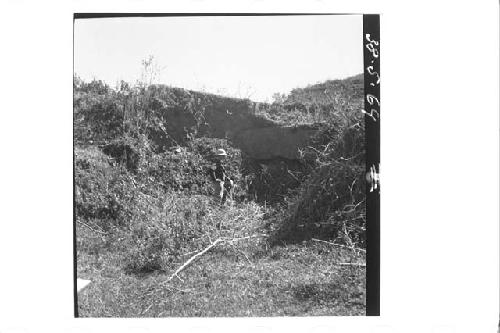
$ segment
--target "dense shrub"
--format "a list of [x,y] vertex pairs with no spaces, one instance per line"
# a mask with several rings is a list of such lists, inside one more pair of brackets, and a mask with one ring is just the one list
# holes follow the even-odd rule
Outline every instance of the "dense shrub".
[[[129,225],[133,216],[140,212],[148,211],[152,204],[153,198],[162,198],[163,192],[159,185],[150,179],[145,179],[144,175],[135,175],[128,171],[126,167],[113,158],[109,157],[96,147],[75,148],[75,198],[76,218],[85,221],[94,221],[101,229],[106,230],[116,227],[125,227]],[[143,190],[146,186],[148,190],[147,196]]]
[[123,233],[127,250],[124,257],[125,267],[128,271],[134,273],[168,269],[182,254],[193,250],[194,242],[212,227],[204,224],[202,220],[207,214],[209,210],[209,203],[206,197],[180,195],[176,193],[166,193],[162,200],[158,200],[146,214],[138,214],[133,216],[130,230],[125,230]]
[[73,85],[74,95],[73,101],[74,119],[74,136],[76,144],[94,144],[105,143],[122,136],[131,131],[131,122],[127,120],[127,110],[130,114],[130,107],[127,107],[126,99],[123,92],[114,90],[101,81],[94,80],[89,83],[86,83],[75,76]]
[[126,172],[122,172],[119,168],[113,168],[113,161],[105,155],[97,148],[95,147],[87,149],[76,149],[75,154],[75,183],[76,191],[75,204],[77,218],[88,220],[96,219],[100,221],[100,227],[106,230],[110,228],[110,224],[119,224],[121,219],[126,217],[126,212],[128,197],[120,196],[120,193],[131,193],[125,190],[121,187],[131,182]]
[[365,218],[364,199],[365,195],[364,174],[364,167],[353,165],[343,162],[323,166],[313,172],[301,188],[299,193],[286,215],[281,227],[276,236],[276,240],[282,240],[294,242],[315,237],[326,239],[332,239],[339,238],[342,243],[354,243],[363,248],[365,244]]
[[104,153],[112,157],[117,161],[124,164],[128,171],[137,171],[141,160],[140,152],[136,149],[135,149],[134,145],[125,143],[120,140],[111,143],[104,146],[102,150]]
[[[339,238],[340,242],[350,245],[365,246],[365,226],[366,222],[365,195],[365,152],[364,117],[360,110],[353,107],[361,101],[350,102],[348,99],[344,109],[332,111],[329,115],[329,119],[322,131],[315,137],[310,146],[302,151],[302,157],[304,162],[308,167],[307,177],[289,203],[288,209],[279,217],[279,227],[274,236],[274,242],[294,242],[314,237],[326,239],[334,239]],[[313,95],[309,90],[303,93],[298,90],[292,93],[304,99]]]
[[262,208],[254,203],[244,203],[228,207],[223,209],[213,204],[209,197],[201,195],[186,195],[175,193],[168,193],[164,199],[155,206],[155,211],[143,217],[135,216],[131,225],[131,229],[122,231],[126,249],[124,257],[124,266],[129,273],[141,273],[154,270],[170,270],[187,259],[186,254],[193,253],[200,250],[214,240],[220,237],[232,237],[245,236],[257,232],[263,216]]
[[[220,234],[220,224],[229,223],[234,220],[246,221],[246,231],[253,222],[259,221],[259,215],[253,216],[247,215],[251,210],[241,207],[253,207],[252,203],[221,209],[212,195],[211,183],[204,169],[210,162],[198,151],[185,148],[175,151],[156,154],[146,160],[139,171],[131,172],[117,159],[106,155],[97,147],[77,148],[75,150],[75,181],[76,193],[75,202],[77,221],[93,226],[105,234],[108,241],[116,243],[112,246],[121,248],[127,253],[123,259],[127,271],[136,273],[167,269],[179,261],[181,255],[197,249],[200,244],[206,244],[209,238]],[[239,151],[226,147],[234,158],[227,169],[234,168],[237,172]],[[241,175],[235,171],[237,178],[241,180]],[[205,151],[208,157],[214,152]]]

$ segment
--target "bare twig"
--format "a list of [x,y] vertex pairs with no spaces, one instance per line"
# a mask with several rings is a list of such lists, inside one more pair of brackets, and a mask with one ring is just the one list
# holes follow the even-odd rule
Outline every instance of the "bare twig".
[[324,155],[327,151],[331,143],[333,143],[333,141],[332,141],[328,143],[325,147],[323,151],[323,153]]
[[181,254],[181,256],[185,256],[196,253],[197,251],[196,249],[195,251],[191,251],[187,253]]
[[366,267],[366,264],[362,263],[338,263],[339,266],[353,266],[362,267]]
[[100,230],[93,229],[93,228],[83,222],[79,221],[76,222],[86,227],[90,230],[97,233],[105,235],[108,235],[108,233],[104,231]]
[[356,154],[352,156],[347,158],[343,157],[339,157],[339,159],[344,161],[348,161],[357,157],[360,155],[361,155],[361,153],[357,153],[359,154]]
[[[335,243],[326,241],[313,238],[311,240],[318,242],[320,242],[344,248],[353,249],[352,247],[348,246],[347,246],[340,244]],[[366,250],[361,248],[354,248],[354,250],[355,250],[367,253],[366,252]]]
[[356,251],[356,249],[354,244],[350,237],[349,232],[348,232],[346,227],[346,223],[344,223],[343,222],[342,227],[345,237],[347,240],[351,248],[355,253]]
[[288,174],[290,174],[295,180],[300,182],[298,178],[289,170],[287,170]]
[[353,188],[356,181],[356,178],[355,178],[352,183],[349,187],[351,199],[351,202],[354,203],[355,201],[353,193]]
[[347,210],[345,210],[345,209],[341,211],[341,213],[346,214],[353,212],[357,209],[357,207],[365,201],[365,199],[362,200],[356,204],[351,205],[347,205],[344,207],[352,207],[351,209]]
[[175,273],[173,274],[172,275],[169,279],[170,281],[173,277],[177,277],[181,282],[184,282],[184,280]]
[[181,266],[169,277],[167,281],[171,281],[174,277],[178,277],[179,279],[178,274],[179,273],[192,263],[196,258],[202,255],[208,251],[219,243],[224,241],[224,239],[222,238],[218,238],[208,246],[204,249],[188,259],[185,263]]
[[152,304],[148,306],[141,314],[143,315],[154,305]]
[[322,152],[315,148],[311,146],[307,146],[307,148],[311,149],[318,153],[318,154],[322,154]]

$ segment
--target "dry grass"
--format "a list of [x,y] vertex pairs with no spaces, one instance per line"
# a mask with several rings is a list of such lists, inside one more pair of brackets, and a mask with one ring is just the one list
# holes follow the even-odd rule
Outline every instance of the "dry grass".
[[297,316],[320,315],[365,315],[365,271],[363,267],[340,266],[339,263],[364,261],[364,257],[356,254],[351,251],[312,241],[285,247],[268,248],[263,240],[245,240],[233,246],[220,246],[207,253],[180,274],[183,281],[176,279],[166,283],[170,272],[158,271],[146,274],[127,274],[123,268],[123,259],[120,251],[102,250],[99,255],[81,251],[78,257],[78,276],[93,280],[92,284],[79,295],[79,314],[83,317],[162,317],[177,316],[186,317],[209,316]]

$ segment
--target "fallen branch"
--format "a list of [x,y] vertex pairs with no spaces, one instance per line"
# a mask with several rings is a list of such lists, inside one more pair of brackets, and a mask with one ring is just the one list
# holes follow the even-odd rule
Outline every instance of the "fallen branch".
[[231,245],[235,242],[241,240],[268,236],[263,234],[261,235],[254,235],[243,237],[230,239],[224,238],[219,238],[214,241],[210,243],[210,245],[205,248],[191,257],[172,274],[165,282],[169,282],[175,277],[182,281],[184,281],[177,275],[182,271],[190,265],[196,259],[204,254],[217,245],[227,242]]
[[328,244],[339,247],[351,249],[359,251],[366,253],[366,251],[365,249],[347,246],[335,243],[326,241],[313,238],[311,240],[318,242],[320,242]]
[[192,263],[194,260],[208,251],[219,243],[225,241],[223,238],[219,238],[213,242],[208,246],[204,249],[188,259],[185,263],[176,270],[167,280],[167,281],[171,281],[174,277],[177,277],[182,281],[183,280],[178,277],[178,272],[179,273]]

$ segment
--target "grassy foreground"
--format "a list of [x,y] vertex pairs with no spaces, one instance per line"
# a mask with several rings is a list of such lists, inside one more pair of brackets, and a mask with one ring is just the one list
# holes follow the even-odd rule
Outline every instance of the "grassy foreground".
[[219,237],[230,239],[272,232],[272,227],[253,203],[236,205],[210,211],[214,218],[203,220],[208,224],[222,219],[226,221],[216,235],[212,233],[212,239],[200,239],[198,249],[182,254],[162,269],[142,272],[126,270],[130,248],[119,244],[124,241],[118,236],[110,237],[81,224],[77,224],[78,253],[77,264],[78,277],[92,280],[91,284],[78,295],[79,317],[137,317],[272,316],[348,315],[365,315],[365,268],[357,265],[341,265],[341,263],[365,263],[364,253],[318,241],[311,240],[297,244],[269,247],[265,236],[224,243],[216,246],[198,258],[171,280],[170,275],[191,257]]

